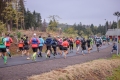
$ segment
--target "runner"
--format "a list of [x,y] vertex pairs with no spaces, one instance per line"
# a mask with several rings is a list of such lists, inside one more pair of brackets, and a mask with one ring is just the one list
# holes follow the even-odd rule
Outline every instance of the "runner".
[[85,42],[87,42],[88,52],[89,53],[90,53],[91,47],[90,42],[91,44],[91,39],[89,37],[88,40]]
[[18,43],[19,51],[21,51],[21,56],[25,55],[24,54],[24,50],[23,52],[24,48],[24,41],[22,37],[21,38],[18,42],[20,43]]
[[107,39],[106,39],[109,46],[110,38],[108,36]]
[[26,37],[28,36],[24,35],[23,38],[23,40],[26,40]]
[[106,43],[106,37],[104,35],[102,39],[103,41],[103,45],[107,44]]
[[27,54],[28,58],[27,56],[28,61],[30,59],[29,54],[29,43],[27,35],[25,39],[24,37],[24,54]]
[[64,39],[64,40],[62,44],[64,53],[63,53],[65,60],[66,58],[66,54],[68,54],[68,48],[69,44],[67,40],[68,39]]
[[46,46],[47,50],[47,53],[46,58],[49,57],[50,59],[50,53],[52,53],[51,47],[52,43],[52,39],[50,35],[49,35],[47,39],[45,41]]
[[4,59],[3,57],[4,61],[4,64],[8,63],[7,62],[6,49],[6,45],[5,47],[6,43],[6,38],[4,38],[3,34],[1,38],[0,36],[0,53],[3,55]]
[[6,34],[6,38],[5,36],[6,40],[6,50],[10,58],[12,57],[9,49],[11,44],[12,42],[13,44],[13,41],[11,37],[9,35],[11,34]]
[[96,38],[96,44],[97,50],[99,53],[100,42],[101,42],[99,37]]
[[91,36],[90,40],[91,50],[92,50],[94,42],[93,38]]
[[73,52],[73,43],[74,41],[72,37],[70,37],[69,41],[68,39],[70,49],[70,53]]
[[63,45],[62,47],[63,39],[62,38],[58,38],[58,42],[59,50],[60,55],[62,55],[62,51]]
[[38,44],[41,42],[37,39],[36,34],[35,32],[33,35],[33,36],[30,41],[32,48],[33,52],[32,59],[34,61],[36,61],[36,56],[37,54]]
[[84,55],[85,55],[84,52],[85,49],[86,51],[86,41],[84,37],[82,41],[81,41],[82,53]]
[[80,42],[79,37],[77,37],[75,42],[76,44],[77,50],[76,54],[79,52],[81,40]]
[[100,38],[100,48],[102,45],[103,41],[101,37]]
[[38,49],[39,47],[38,56],[38,57],[42,57],[42,51],[44,43],[44,40],[40,35],[39,38],[40,43]]
[[52,42],[52,47],[54,51],[53,55],[55,55],[53,56],[57,55],[56,49],[57,47],[57,40],[54,38]]

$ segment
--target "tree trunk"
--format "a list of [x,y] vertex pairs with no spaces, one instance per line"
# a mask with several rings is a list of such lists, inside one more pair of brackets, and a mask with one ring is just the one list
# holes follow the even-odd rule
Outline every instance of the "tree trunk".
[[21,29],[23,29],[22,24],[22,18],[21,21]]
[[12,31],[12,25],[13,27],[12,22],[12,18],[10,21],[10,31]]
[[7,31],[10,31],[10,27],[7,20],[6,21],[6,27]]
[[23,28],[25,31],[25,26],[24,21],[23,19]]
[[16,21],[16,26],[18,32],[18,18]]

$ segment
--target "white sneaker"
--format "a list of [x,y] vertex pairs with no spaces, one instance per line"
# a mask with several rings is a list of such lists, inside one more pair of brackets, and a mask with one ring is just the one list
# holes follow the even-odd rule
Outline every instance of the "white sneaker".
[[28,56],[27,60],[31,59],[29,58]]
[[83,51],[81,51],[82,53],[83,55]]
[[23,55],[22,53],[21,57],[25,56]]

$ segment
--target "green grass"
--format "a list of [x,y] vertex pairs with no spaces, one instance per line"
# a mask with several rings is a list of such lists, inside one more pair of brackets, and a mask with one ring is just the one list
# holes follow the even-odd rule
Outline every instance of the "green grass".
[[114,70],[112,76],[107,77],[106,80],[120,80],[120,67],[119,67],[115,69]]
[[[107,77],[106,80],[120,80],[120,65],[119,67],[114,69],[112,75]],[[118,55],[114,54],[112,55],[111,59],[120,59],[120,52]]]
[[112,59],[120,59],[120,52],[118,55],[114,54],[112,55]]

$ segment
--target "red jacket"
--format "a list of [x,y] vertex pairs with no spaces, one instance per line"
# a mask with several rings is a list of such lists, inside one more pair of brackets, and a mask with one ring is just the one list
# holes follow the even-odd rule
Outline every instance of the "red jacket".
[[33,48],[37,48],[40,42],[36,37],[37,43],[33,44],[32,42],[33,38],[30,39],[30,43],[32,47]]

